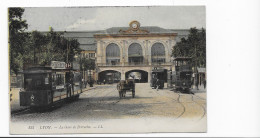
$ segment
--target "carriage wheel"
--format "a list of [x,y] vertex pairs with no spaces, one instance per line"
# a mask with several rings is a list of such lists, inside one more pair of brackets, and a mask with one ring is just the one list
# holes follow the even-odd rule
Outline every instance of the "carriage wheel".
[[125,97],[126,93],[126,91],[123,91],[123,97]]

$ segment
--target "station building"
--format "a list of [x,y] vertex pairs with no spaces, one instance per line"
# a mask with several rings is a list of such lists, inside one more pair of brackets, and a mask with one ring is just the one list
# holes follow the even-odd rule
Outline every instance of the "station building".
[[189,29],[185,30],[181,30],[165,29],[160,27],[154,26],[143,26],[137,21],[131,21],[128,27],[114,27],[106,29],[107,30],[93,31],[67,32],[63,35],[68,38],[73,38],[78,40],[80,44],[84,58],[91,58],[95,59],[96,63],[96,69],[92,71],[93,78],[98,81],[116,82],[117,81],[127,79],[131,74],[135,74],[135,75],[140,82],[148,82],[150,81],[153,69],[158,68],[164,71],[163,75],[166,82],[167,80],[167,72],[175,69],[172,65],[172,60],[171,55],[173,46],[178,42],[184,37],[188,37]]

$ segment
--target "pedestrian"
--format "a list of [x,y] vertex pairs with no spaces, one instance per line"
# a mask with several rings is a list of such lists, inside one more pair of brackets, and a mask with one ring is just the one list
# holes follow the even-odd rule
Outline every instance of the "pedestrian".
[[206,87],[206,79],[205,78],[203,83],[204,85],[204,90]]
[[158,91],[159,85],[159,79],[156,79],[156,84],[155,82],[156,86],[156,90]]
[[196,81],[196,86],[197,90],[199,90],[198,86],[199,84],[198,80],[194,80]]

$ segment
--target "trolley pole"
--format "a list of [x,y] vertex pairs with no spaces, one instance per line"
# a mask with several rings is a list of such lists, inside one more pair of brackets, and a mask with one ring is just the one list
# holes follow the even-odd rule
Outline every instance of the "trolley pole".
[[195,70],[194,68],[195,74],[195,82],[194,80],[196,88],[198,89],[198,78],[197,65],[197,46],[195,43]]

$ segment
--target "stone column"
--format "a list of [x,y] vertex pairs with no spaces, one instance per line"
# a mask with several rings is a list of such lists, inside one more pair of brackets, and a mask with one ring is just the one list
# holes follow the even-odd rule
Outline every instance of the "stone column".
[[145,41],[147,42],[147,48],[148,52],[147,53],[148,61],[149,65],[151,65],[151,61],[152,63],[151,58],[151,44],[150,46],[149,40]]
[[165,53],[166,57],[165,56],[166,63],[169,63],[170,61],[170,47],[169,49],[170,45],[170,41],[169,40],[167,44],[165,41],[166,46],[165,44],[166,55]]
[[152,69],[150,68],[148,71],[148,84],[150,82],[151,78],[151,73]]
[[106,45],[103,41],[102,43],[102,63],[105,64],[106,64]]
[[120,57],[120,61],[123,66],[125,65],[125,42],[123,39],[121,45],[122,43],[121,48],[121,50],[120,55],[121,53]]
[[125,53],[124,60],[125,58],[125,63],[128,64],[128,49],[127,44],[128,46],[127,40],[124,40],[124,46],[123,44],[124,50],[124,55]]
[[102,61],[102,52],[101,45],[101,41],[98,40],[97,43],[97,63],[101,63]]
[[125,73],[123,69],[121,72],[121,80],[125,80]]

